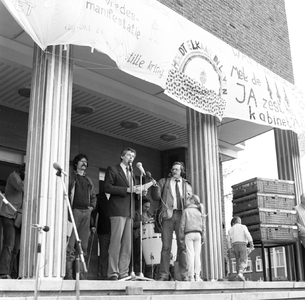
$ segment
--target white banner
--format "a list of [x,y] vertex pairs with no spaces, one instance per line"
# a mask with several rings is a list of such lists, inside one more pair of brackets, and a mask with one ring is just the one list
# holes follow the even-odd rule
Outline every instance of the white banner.
[[302,133],[305,127],[302,116],[305,112],[303,96],[292,85],[198,26],[179,15],[155,0],[96,0],[92,1],[78,0],[37,0],[23,1],[1,0],[9,11],[23,28],[42,49],[46,49],[48,45],[71,44],[91,47],[108,55],[117,65],[123,71],[164,88],[166,94],[178,101],[198,111],[216,116],[221,120],[224,117],[230,117]]

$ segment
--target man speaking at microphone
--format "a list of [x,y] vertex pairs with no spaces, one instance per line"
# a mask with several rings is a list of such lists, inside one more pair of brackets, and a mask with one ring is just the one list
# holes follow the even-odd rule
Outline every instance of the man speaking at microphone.
[[111,225],[111,236],[109,248],[109,255],[107,276],[109,280],[116,280],[128,277],[129,268],[131,256],[132,228],[132,219],[134,215],[134,204],[133,193],[137,193],[138,188],[135,184],[135,179],[132,173],[132,164],[136,156],[136,151],[133,149],[128,147],[121,152],[121,161],[118,165],[108,167],[106,171],[104,188],[106,193],[110,194],[108,209]]
[[[91,213],[95,208],[97,200],[92,180],[87,176],[85,172],[88,166],[88,157],[84,154],[78,154],[73,160],[73,166],[74,170],[71,174],[69,180],[69,198],[76,226],[84,256],[86,255],[90,229],[90,225]],[[73,266],[76,256],[76,237],[73,230],[67,247],[66,268],[66,274],[65,279],[73,279]],[[80,264],[80,278],[82,281],[85,277],[82,264]]]

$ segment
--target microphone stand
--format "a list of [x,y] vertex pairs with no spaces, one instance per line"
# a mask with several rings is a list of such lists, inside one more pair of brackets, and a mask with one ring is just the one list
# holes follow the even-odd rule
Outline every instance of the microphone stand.
[[140,179],[140,279],[144,278],[144,276],[142,270],[142,262],[143,264],[142,257],[142,252],[143,254],[142,245],[143,227],[142,220],[142,205],[143,201],[142,188],[142,183],[143,173],[141,170]]
[[[142,214],[142,204],[143,200],[142,189],[143,188],[142,183],[143,173],[141,170],[140,181],[140,238],[140,274],[139,276],[135,276],[133,269],[134,268],[133,249],[133,244],[132,247],[132,260],[133,258],[132,265],[131,280],[137,280],[154,281],[154,279],[144,277],[142,270],[142,252],[143,254],[142,247],[142,237],[143,233]],[[132,245],[133,243],[133,224],[132,226]],[[132,189],[133,191],[133,181],[131,184]],[[132,192],[131,194],[131,200],[132,198]]]
[[41,255],[42,241],[42,233],[43,229],[41,227],[37,227],[38,231],[38,236],[37,253],[36,270],[35,285],[34,296],[34,300],[37,300],[38,298],[38,286],[39,278],[40,260]]
[[62,170],[58,170],[56,174],[56,176],[60,177],[61,179],[62,184],[64,193],[64,198],[66,201],[68,208],[69,213],[73,227],[74,232],[76,240],[76,251],[77,253],[75,270],[76,268],[76,286],[75,284],[76,292],[76,299],[79,300],[80,298],[80,278],[79,274],[80,270],[80,262],[83,264],[84,272],[87,273],[87,269],[82,249],[81,245],[81,241],[78,234],[73,214],[70,202],[68,196],[67,191],[62,175]]
[[144,277],[142,270],[143,254],[143,244],[142,240],[143,236],[143,225],[142,216],[143,194],[142,196],[143,188],[143,172],[141,169],[140,180],[140,275],[137,279],[149,281],[155,281],[153,280],[155,279],[151,278]]

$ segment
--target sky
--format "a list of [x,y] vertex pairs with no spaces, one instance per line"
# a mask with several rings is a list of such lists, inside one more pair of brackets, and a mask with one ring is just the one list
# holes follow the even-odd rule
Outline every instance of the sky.
[[[246,141],[246,149],[238,153],[238,159],[229,162],[224,164],[224,194],[228,193],[232,191],[231,186],[256,177],[271,179],[278,179],[275,148],[274,137],[273,130],[266,133]],[[286,11],[292,59],[295,84],[298,88],[302,90],[305,96],[305,60],[304,56],[305,52],[305,41],[303,31],[305,27],[305,0],[285,0]],[[232,202],[227,200],[226,203],[226,223],[227,229],[230,228],[230,221],[232,217]],[[305,156],[301,160],[301,167],[303,178],[303,184],[305,188],[304,182],[305,170]]]

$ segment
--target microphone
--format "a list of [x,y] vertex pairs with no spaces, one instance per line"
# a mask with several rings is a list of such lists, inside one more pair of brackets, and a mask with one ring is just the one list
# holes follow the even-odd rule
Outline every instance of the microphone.
[[68,175],[63,171],[63,170],[58,162],[54,162],[53,164],[53,168],[58,171],[56,175],[59,176],[61,175],[61,173],[66,176]]
[[140,170],[142,174],[146,175],[146,174],[143,167],[141,162],[138,162],[136,165],[136,167]]
[[36,228],[40,230],[42,230],[46,232],[47,232],[51,229],[47,226],[42,226],[38,224],[32,224],[31,227]]
[[152,181],[154,182],[154,186],[158,185],[157,184],[156,180],[152,177],[150,172],[148,170],[146,173],[146,177],[147,177]]
[[129,161],[128,163],[130,172],[134,171],[133,170],[132,165],[132,161]]
[[148,177],[150,179],[154,180],[154,178],[152,178],[151,174],[148,170],[146,173],[146,177]]

